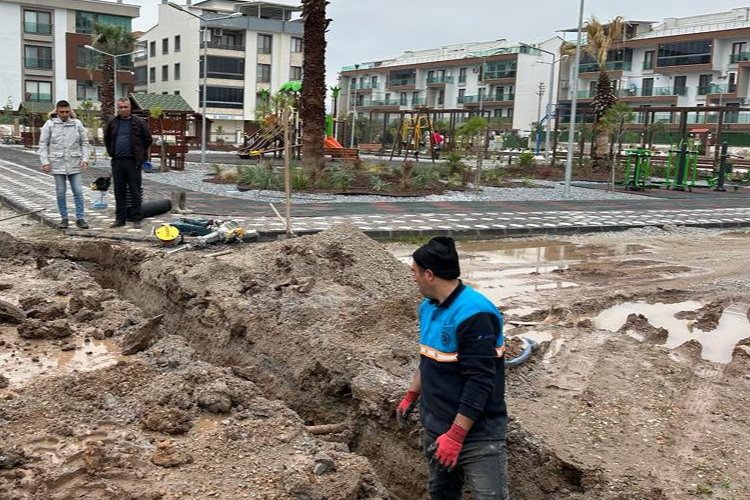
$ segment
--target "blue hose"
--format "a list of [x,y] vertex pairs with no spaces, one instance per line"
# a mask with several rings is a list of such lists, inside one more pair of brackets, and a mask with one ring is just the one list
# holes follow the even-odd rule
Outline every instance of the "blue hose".
[[517,357],[512,359],[505,362],[505,366],[517,366],[523,363],[528,360],[534,350],[538,347],[538,343],[532,339],[522,338],[524,349],[522,353]]

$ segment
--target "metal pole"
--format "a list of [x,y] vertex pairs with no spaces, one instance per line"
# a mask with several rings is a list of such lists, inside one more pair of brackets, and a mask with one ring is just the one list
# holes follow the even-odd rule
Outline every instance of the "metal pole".
[[114,66],[113,64],[114,69],[113,74],[113,99],[115,103],[115,115],[117,111],[116,107],[117,97],[117,61],[118,57],[117,56],[113,56]]
[[545,162],[549,164],[550,154],[550,146],[551,124],[551,118],[553,103],[555,65],[556,61],[553,55],[553,60],[551,64],[549,88],[548,107],[546,114],[547,123],[546,124],[545,153]]
[[205,19],[202,16],[200,19],[203,26],[202,40],[203,46],[203,81],[202,104],[202,114],[201,161],[201,166],[205,168],[206,164],[206,150],[207,140],[206,136],[207,130],[207,120],[206,116],[207,100],[207,48],[208,43],[206,39],[207,31],[208,27]]
[[570,123],[569,129],[568,146],[567,156],[565,170],[564,195],[565,199],[570,197],[570,187],[572,175],[573,152],[576,118],[580,57],[582,38],[582,31],[584,7],[584,0],[580,0],[580,7],[576,49],[575,56],[575,60],[573,68],[573,81]]
[[354,149],[354,137],[356,129],[356,121],[357,117],[356,104],[357,96],[358,76],[358,72],[359,64],[355,64],[355,69],[354,90],[352,106],[352,124],[350,140],[350,148]]

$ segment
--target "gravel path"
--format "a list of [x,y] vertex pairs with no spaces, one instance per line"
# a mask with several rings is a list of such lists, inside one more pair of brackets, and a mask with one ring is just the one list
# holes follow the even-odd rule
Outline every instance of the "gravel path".
[[[590,189],[571,186],[571,198],[563,197],[563,183],[537,180],[533,182],[536,187],[504,188],[484,187],[480,192],[468,191],[451,191],[441,195],[432,195],[420,197],[405,197],[401,198],[384,196],[356,195],[301,194],[292,196],[292,202],[298,204],[326,202],[331,203],[411,202],[458,201],[517,201],[610,200],[639,199],[637,195],[607,192],[600,189]],[[157,182],[196,191],[263,202],[277,201],[284,198],[284,193],[280,191],[251,191],[239,192],[234,184],[217,184],[202,182],[213,169],[203,169],[197,164],[189,164],[184,171],[157,172],[144,174],[144,178]]]

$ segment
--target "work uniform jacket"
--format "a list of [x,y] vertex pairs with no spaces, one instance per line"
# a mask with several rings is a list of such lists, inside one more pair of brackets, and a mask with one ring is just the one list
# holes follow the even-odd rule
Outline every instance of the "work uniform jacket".
[[63,121],[55,114],[50,117],[42,128],[39,143],[40,160],[42,165],[51,164],[53,174],[62,174],[69,175],[81,172],[80,163],[89,159],[90,147],[86,130],[81,121],[71,116],[67,121]]

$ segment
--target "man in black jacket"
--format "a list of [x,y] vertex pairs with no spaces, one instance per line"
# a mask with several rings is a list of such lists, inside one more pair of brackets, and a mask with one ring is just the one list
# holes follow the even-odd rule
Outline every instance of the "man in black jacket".
[[104,142],[111,161],[115,198],[115,220],[110,227],[120,227],[125,225],[128,214],[126,203],[127,192],[130,191],[132,215],[135,227],[140,227],[141,211],[141,166],[148,158],[148,153],[152,139],[147,123],[138,117],[131,114],[131,106],[129,98],[119,98],[117,102],[118,115],[107,123],[104,130]]
[[477,500],[508,500],[506,439],[507,417],[504,394],[504,343],[502,315],[489,299],[461,282],[459,261],[453,238],[437,237],[413,252],[412,274],[424,298],[419,308],[420,332],[420,364],[409,390],[396,409],[397,417],[404,421],[419,403],[424,435],[424,450],[429,463],[429,492],[433,500],[460,500],[465,481]]

